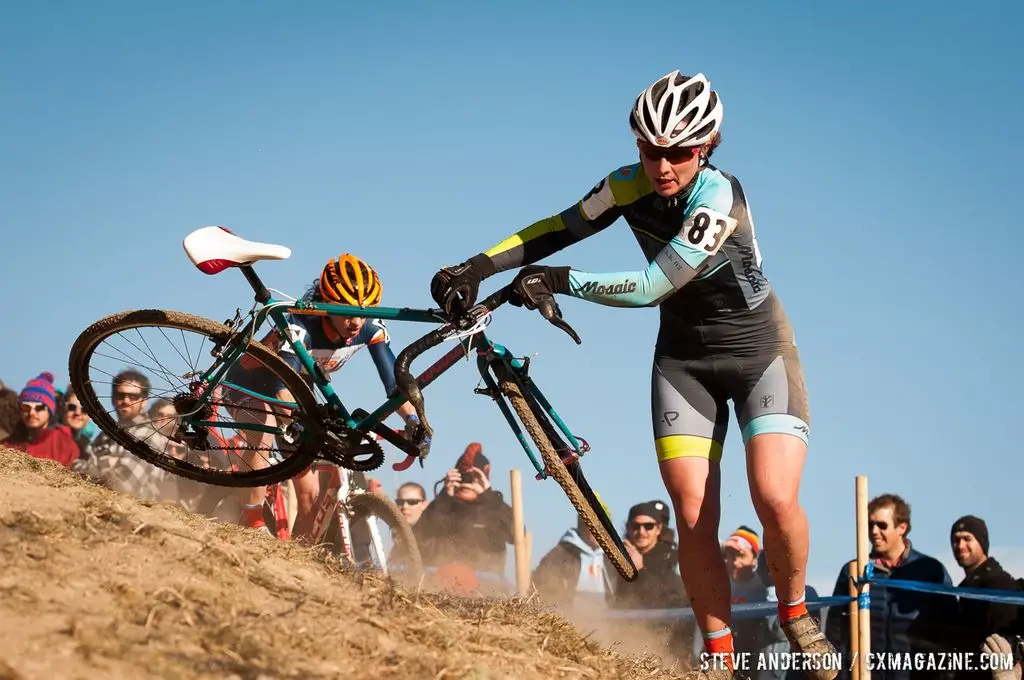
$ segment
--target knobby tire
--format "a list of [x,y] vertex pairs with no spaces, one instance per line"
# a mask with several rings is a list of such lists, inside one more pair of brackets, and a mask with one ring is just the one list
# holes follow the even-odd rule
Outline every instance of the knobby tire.
[[511,376],[503,365],[495,363],[494,368],[500,390],[510,403],[528,433],[539,449],[548,475],[554,478],[561,487],[583,521],[607,556],[618,573],[627,581],[634,581],[638,575],[637,569],[622,553],[598,517],[592,506],[556,452],[544,430],[534,414],[518,383]]
[[[81,333],[73,345],[69,360],[69,372],[71,384],[83,407],[100,429],[132,454],[157,467],[189,480],[223,487],[257,487],[282,482],[295,476],[315,460],[315,455],[304,452],[317,450],[308,444],[317,438],[314,423],[306,422],[305,442],[289,457],[264,469],[240,472],[201,468],[155,451],[144,442],[137,440],[124,431],[103,407],[87,375],[90,358],[100,342],[119,331],[137,328],[172,328],[203,334],[216,343],[226,342],[235,334],[227,326],[199,316],[173,311],[149,309],[122,312],[100,319]],[[278,377],[291,393],[302,412],[309,418],[314,418],[319,409],[314,394],[300,376],[268,347],[253,339],[248,344],[245,351]]]
[[[410,583],[418,585],[423,575],[423,563],[419,548],[411,527],[395,503],[389,498],[370,492],[352,495],[349,501],[351,512],[350,525],[376,517],[382,520],[391,530],[395,547],[401,546],[404,551],[406,572],[406,577]],[[387,570],[392,570],[390,563]]]

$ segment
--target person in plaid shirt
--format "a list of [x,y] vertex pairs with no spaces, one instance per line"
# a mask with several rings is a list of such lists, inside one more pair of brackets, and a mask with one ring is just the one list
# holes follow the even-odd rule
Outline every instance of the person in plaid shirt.
[[[114,490],[127,493],[144,500],[174,500],[177,495],[177,485],[172,475],[139,458],[118,444],[105,433],[101,433],[87,448],[88,456],[72,465],[73,470],[93,479]],[[155,428],[146,411],[150,388],[150,382],[146,376],[134,370],[126,370],[115,376],[112,382],[112,400],[116,410],[120,427],[137,439],[147,441],[155,450],[170,445],[166,437]]]

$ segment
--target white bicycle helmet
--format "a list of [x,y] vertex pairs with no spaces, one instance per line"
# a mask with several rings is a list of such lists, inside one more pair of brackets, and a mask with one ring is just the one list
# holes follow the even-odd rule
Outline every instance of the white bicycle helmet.
[[638,95],[630,115],[630,127],[639,139],[660,147],[687,146],[699,146],[707,143],[720,128],[723,115],[723,106],[716,92],[711,89],[710,81],[701,73],[691,77],[682,75],[676,70],[658,80]]

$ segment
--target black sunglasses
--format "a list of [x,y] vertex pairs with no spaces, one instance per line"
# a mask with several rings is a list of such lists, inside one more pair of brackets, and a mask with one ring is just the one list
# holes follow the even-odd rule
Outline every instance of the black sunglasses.
[[689,161],[699,152],[700,148],[695,146],[687,147],[672,147],[664,148],[645,143],[640,144],[641,153],[647,158],[652,161],[658,161],[663,157],[671,164],[681,164]]
[[870,521],[870,519],[868,523],[869,525],[869,529],[873,527],[878,527],[881,531],[885,531],[889,528],[888,522],[884,521]]
[[658,522],[644,522],[640,523],[636,522],[631,522],[630,527],[635,530],[641,529],[641,528],[647,531],[652,531],[658,526]]
[[395,504],[400,507],[406,505],[415,506],[423,502],[424,499],[409,499],[397,498],[395,500]]

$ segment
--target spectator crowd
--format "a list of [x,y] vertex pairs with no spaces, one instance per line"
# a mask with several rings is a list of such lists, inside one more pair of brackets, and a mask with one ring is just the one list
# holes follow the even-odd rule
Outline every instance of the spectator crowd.
[[[268,488],[262,521],[246,520],[245,499],[238,490],[200,484],[172,475],[134,456],[91,422],[73,389],[57,390],[50,373],[42,373],[17,391],[0,384],[0,443],[37,458],[52,460],[104,486],[148,500],[171,501],[214,519],[266,530],[280,538],[289,538],[285,484]],[[1024,634],[1024,608],[1016,605],[885,586],[888,579],[953,587],[954,580],[940,560],[911,543],[911,505],[899,495],[888,493],[873,498],[868,505],[873,581],[870,591],[871,648],[873,652],[971,652],[976,656],[993,633],[1013,648]],[[581,520],[567,527],[560,540],[543,554],[532,574],[532,586],[542,601],[567,610],[655,610],[688,607],[689,599],[680,580],[678,547],[669,504],[657,499],[636,502],[624,517],[624,543],[640,575],[629,584],[620,577]],[[429,495],[422,485],[410,481],[398,486],[393,500],[412,527],[425,565],[442,572],[453,564],[503,580],[510,545],[514,544],[513,510],[492,484],[492,467],[479,442],[469,444]],[[1024,578],[1008,573],[990,551],[990,536],[984,519],[970,515],[955,519],[950,528],[948,548],[962,571],[956,587],[1024,592]],[[119,426],[142,440],[160,439],[169,447],[177,416],[173,403],[150,396],[150,382],[143,373],[127,369],[112,378],[110,397]],[[729,576],[734,603],[776,601],[767,560],[757,528],[741,525],[722,540],[721,551]],[[737,619],[732,626],[737,652],[759,653],[788,650],[789,646],[773,611],[766,616]],[[646,625],[654,633],[660,631],[685,662],[695,663],[704,647],[694,622],[654,620]],[[845,659],[851,658],[849,609],[844,605],[819,610],[825,633]],[[876,680],[992,677],[992,671],[900,670],[874,670]],[[849,595],[848,563],[840,566],[831,596]],[[754,676],[763,680],[803,678],[799,672],[772,670]],[[405,558],[402,544],[396,544],[389,561],[400,565]],[[364,477],[359,481],[372,491],[381,485]],[[808,586],[808,602],[820,596]],[[851,677],[847,668],[839,678]]]

